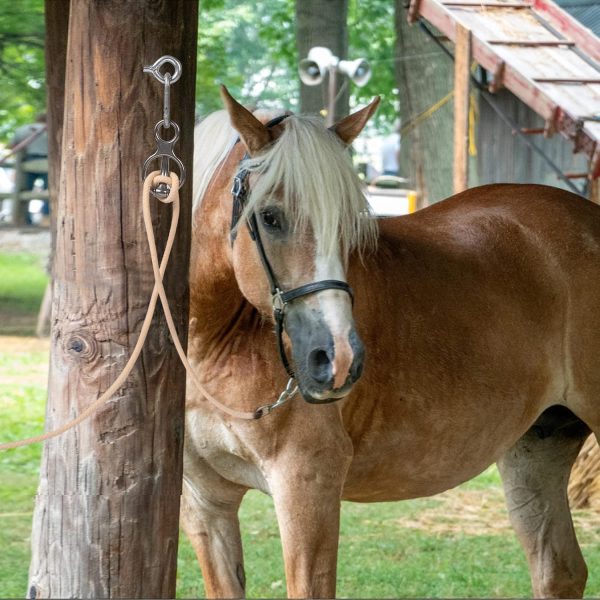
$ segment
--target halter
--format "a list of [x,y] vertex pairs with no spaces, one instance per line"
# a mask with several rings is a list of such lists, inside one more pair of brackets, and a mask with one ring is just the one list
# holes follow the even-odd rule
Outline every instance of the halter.
[[[295,375],[285,351],[283,336],[286,308],[289,303],[299,298],[330,289],[335,289],[347,292],[353,302],[354,297],[352,289],[346,282],[338,280],[324,280],[313,282],[285,291],[280,286],[265,250],[260,234],[256,213],[252,212],[247,220],[247,224],[250,236],[255,243],[270,286],[278,349],[281,361],[291,380],[295,379]],[[233,199],[231,229],[232,244],[235,239],[235,228],[243,212],[249,189],[248,184],[249,171],[241,167],[233,179],[232,193]],[[272,127],[282,122],[289,115],[282,115],[266,123],[266,127]],[[243,161],[250,157],[247,151],[242,160]]]

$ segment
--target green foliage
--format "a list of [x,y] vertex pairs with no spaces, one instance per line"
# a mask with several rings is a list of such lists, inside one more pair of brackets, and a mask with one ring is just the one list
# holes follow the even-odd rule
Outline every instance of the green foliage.
[[281,106],[283,102],[287,109],[297,105],[297,77],[289,75],[295,68],[294,0],[260,0],[252,3],[233,0],[214,0],[201,5],[198,43],[197,96],[197,111],[201,116],[222,107],[219,95],[219,84],[225,84],[235,97],[245,102],[265,106]]
[[351,85],[351,106],[362,105],[370,102],[376,94],[382,97],[374,121],[377,128],[385,132],[390,131],[399,114],[399,102],[395,76],[395,56],[394,3],[390,0],[371,0],[367,3],[356,0],[350,0],[348,19],[349,41],[349,59],[366,58],[372,69],[372,77],[364,88]]
[[[235,0],[213,0],[201,5],[198,52],[197,91],[198,114],[203,115],[222,107],[218,92],[218,83],[224,83],[234,96],[249,104],[269,107],[274,106],[297,110],[299,102],[299,80],[297,72],[298,59],[295,36],[295,0],[260,0],[252,3]],[[350,0],[348,19],[349,29],[349,58],[366,58],[372,65],[373,75],[369,83],[362,89],[350,84],[350,107],[366,104],[376,95],[382,95],[382,102],[375,121],[379,129],[389,130],[397,116],[398,103],[394,80],[394,3],[388,0],[371,0],[368,4],[355,0]]]
[[[3,550],[0,554],[0,596],[4,598],[23,597],[26,590],[28,565],[30,552],[29,543],[33,505],[37,486],[41,447],[34,445],[16,450],[0,453],[0,546]],[[18,350],[4,338],[4,343],[0,340],[0,441],[11,441],[42,432],[46,392],[44,373],[49,355],[39,347],[44,345],[37,343],[34,352]],[[0,308],[0,322],[4,321],[6,314]]]
[[[236,97],[249,104],[265,106],[282,106],[294,110],[298,108],[299,86],[295,32],[295,0],[258,0],[254,2],[234,0],[208,0],[201,3],[199,30],[197,84],[197,113],[203,115],[220,108],[219,84],[224,83]],[[0,88],[0,141],[7,142],[19,125],[32,121],[45,108],[44,54],[44,0],[0,0],[0,78],[4,84]],[[351,107],[369,102],[376,93],[383,97],[376,121],[380,129],[389,129],[397,114],[397,98],[394,81],[393,56],[394,32],[393,3],[389,0],[372,0],[368,3],[349,0],[349,53],[351,58],[365,57],[373,66],[373,78],[363,89],[350,84]]]
[[0,0],[0,79],[3,83],[0,87],[0,141],[9,141],[15,129],[20,125],[33,121],[37,114],[45,110],[46,97],[44,73],[44,0]]

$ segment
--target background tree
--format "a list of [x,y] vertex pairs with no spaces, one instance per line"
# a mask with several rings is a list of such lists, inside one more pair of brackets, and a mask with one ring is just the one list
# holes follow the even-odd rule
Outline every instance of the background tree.
[[[203,0],[201,8],[198,49],[196,112],[201,116],[222,107],[217,86],[224,82],[235,96],[250,104],[286,108],[300,112],[300,83],[297,73],[298,59],[296,9],[296,0],[257,0],[253,3],[236,0]],[[0,0],[0,76],[3,84],[0,88],[0,142],[9,140],[17,126],[33,120],[36,114],[45,110],[44,49],[44,0]],[[370,132],[390,130],[398,111],[398,99],[394,71],[394,4],[388,0],[371,0],[368,5],[357,0],[344,0],[347,10],[347,22],[338,20],[338,27],[347,30],[348,56],[366,58],[373,67],[373,76],[363,89],[346,83],[350,106],[364,105],[377,93],[383,97]],[[314,15],[322,16],[324,3],[298,0],[304,7],[314,3]],[[316,112],[323,107],[323,90],[318,86],[309,90],[320,100]]]
[[202,3],[198,44],[197,87],[197,113],[201,116],[222,107],[218,88],[220,83],[225,83],[233,95],[245,101],[255,104],[280,106],[283,98],[288,108],[297,109],[297,89],[294,45],[295,31],[293,0],[258,0],[252,3],[235,0],[207,0]]
[[[298,61],[306,57],[311,47],[320,46],[329,48],[334,55],[341,59],[346,59],[348,55],[348,31],[347,26],[348,0],[296,0],[296,16],[297,30],[296,41],[298,52]],[[323,84],[315,86],[300,85],[300,108],[303,113],[318,113],[324,108],[328,106],[328,82],[327,77]],[[334,121],[348,113],[349,101],[348,85],[343,77],[336,77],[336,97]]]

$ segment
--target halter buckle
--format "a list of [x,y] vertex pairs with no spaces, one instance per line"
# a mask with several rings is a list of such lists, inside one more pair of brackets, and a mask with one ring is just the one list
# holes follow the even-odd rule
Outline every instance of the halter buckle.
[[245,195],[246,191],[245,181],[247,176],[247,171],[243,170],[237,173],[234,178],[232,187],[231,192],[232,196],[237,199],[241,198]]
[[287,303],[283,300],[282,291],[278,288],[276,288],[275,292],[272,296],[272,302],[273,310],[282,313],[284,312]]
[[281,393],[277,401],[271,404],[264,405],[256,409],[255,414],[256,419],[269,414],[274,410],[287,402],[291,399],[298,393],[299,389],[298,385],[296,383],[294,378],[290,378],[287,383],[286,388]]

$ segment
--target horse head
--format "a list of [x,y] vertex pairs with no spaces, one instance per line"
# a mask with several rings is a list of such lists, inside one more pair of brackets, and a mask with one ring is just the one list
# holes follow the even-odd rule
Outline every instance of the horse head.
[[[365,352],[352,316],[353,292],[345,281],[349,253],[375,243],[376,225],[370,213],[360,180],[353,169],[347,148],[364,127],[376,108],[379,98],[363,109],[345,118],[328,130],[320,118],[283,115],[265,124],[231,97],[224,87],[222,95],[231,123],[246,151],[234,181],[234,204],[232,228],[232,261],[239,288],[248,301],[262,313],[274,317],[279,338],[281,358],[290,375],[294,376],[305,400],[312,403],[330,402],[346,395],[361,375]],[[291,349],[292,362],[287,359],[287,349]]]

